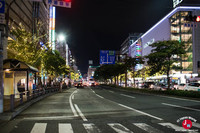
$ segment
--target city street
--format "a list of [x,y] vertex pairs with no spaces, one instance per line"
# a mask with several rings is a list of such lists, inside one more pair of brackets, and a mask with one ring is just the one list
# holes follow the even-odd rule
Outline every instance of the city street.
[[[163,132],[167,133],[180,132],[200,132],[200,101],[164,96],[149,94],[135,93],[122,91],[115,89],[107,89],[98,87],[88,88],[73,88],[65,90],[61,93],[57,93],[46,98],[34,104],[24,111],[14,119],[10,121],[2,127],[0,129],[0,133],[101,133],[140,133],[147,132],[152,133],[159,133]],[[186,130],[182,125],[183,120],[187,118],[192,121],[192,128]]]

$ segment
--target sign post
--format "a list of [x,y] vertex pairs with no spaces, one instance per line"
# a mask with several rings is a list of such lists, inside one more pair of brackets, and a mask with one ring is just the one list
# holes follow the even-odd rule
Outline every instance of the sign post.
[[3,78],[3,48],[2,33],[3,32],[5,25],[5,0],[0,0],[0,113],[3,113],[3,102],[4,92],[3,81],[4,83]]
[[115,51],[103,50],[101,50],[100,53],[100,64],[115,64]]

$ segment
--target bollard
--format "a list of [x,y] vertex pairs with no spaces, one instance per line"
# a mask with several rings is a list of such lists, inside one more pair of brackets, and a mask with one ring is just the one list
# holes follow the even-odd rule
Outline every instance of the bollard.
[[15,100],[14,96],[16,95],[12,94],[10,96],[10,110],[13,111],[14,111],[14,98]]
[[26,94],[27,96],[27,101],[31,100],[30,99],[30,92],[28,90]]
[[20,104],[24,103],[23,102],[23,93],[20,93]]

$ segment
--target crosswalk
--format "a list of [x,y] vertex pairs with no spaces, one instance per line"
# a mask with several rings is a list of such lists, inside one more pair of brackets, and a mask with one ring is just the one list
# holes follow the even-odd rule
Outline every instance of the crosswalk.
[[[175,124],[165,122],[161,123],[157,123],[157,125],[158,126],[154,127],[149,124],[143,123],[131,123],[132,127],[133,126],[130,130],[130,125],[129,127],[125,127],[127,126],[120,123],[106,123],[106,124],[110,129],[108,130],[113,130],[113,132],[118,133],[135,133],[131,129],[137,128],[137,130],[141,130],[141,132],[154,133],[161,133],[173,131],[175,132],[178,131],[182,132],[181,131],[197,133],[200,131],[200,124],[196,123],[193,123],[193,130],[188,131],[182,127]],[[82,132],[91,133],[103,133],[103,132],[98,126],[93,123],[82,123],[82,127],[83,127],[85,131]],[[72,127],[74,126],[73,125],[69,123],[58,123],[58,133],[74,133],[76,129]],[[32,128],[30,133],[44,133],[48,132],[46,130],[48,127],[48,123],[35,123]],[[162,131],[163,127],[165,128],[165,131]],[[160,128],[158,127],[161,126]],[[105,133],[105,128],[104,131]],[[157,129],[158,128],[160,129]]]

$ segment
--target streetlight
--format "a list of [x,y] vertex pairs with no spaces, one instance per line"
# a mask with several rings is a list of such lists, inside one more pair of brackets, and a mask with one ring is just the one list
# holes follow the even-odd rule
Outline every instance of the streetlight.
[[65,35],[61,34],[59,35],[58,36],[58,40],[62,42],[65,42],[65,37],[66,39]]

